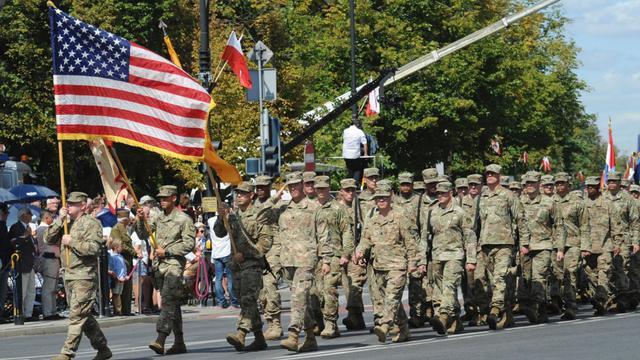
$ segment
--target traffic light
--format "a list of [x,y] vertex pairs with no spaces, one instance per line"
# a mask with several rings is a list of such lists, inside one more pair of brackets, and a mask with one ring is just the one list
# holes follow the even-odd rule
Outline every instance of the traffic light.
[[264,172],[270,176],[274,177],[279,176],[281,163],[280,154],[281,147],[280,144],[280,122],[278,118],[269,117],[269,129],[268,144],[263,147],[265,161],[264,166]]

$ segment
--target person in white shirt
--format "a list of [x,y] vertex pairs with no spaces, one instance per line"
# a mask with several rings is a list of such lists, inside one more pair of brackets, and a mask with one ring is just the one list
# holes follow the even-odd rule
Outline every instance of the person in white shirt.
[[352,178],[356,180],[356,184],[360,184],[362,180],[362,174],[364,167],[365,169],[366,162],[361,159],[361,155],[367,156],[368,152],[368,145],[366,136],[361,127],[360,120],[355,120],[351,125],[343,131],[343,144],[342,155],[345,161],[348,172],[348,177]]
[[[231,246],[228,234],[222,237],[218,237],[213,229],[217,218],[217,215],[208,219],[208,224],[210,232],[211,242],[211,257],[215,270],[215,292],[216,304],[223,308],[227,308],[230,302],[234,308],[239,308],[239,303],[233,292],[233,286],[232,275],[230,267],[231,259]],[[223,276],[226,275],[228,292],[229,296],[229,302],[225,297],[223,285]]]
[[56,293],[60,267],[60,246],[47,244],[44,240],[44,233],[54,220],[52,212],[44,210],[41,216],[41,222],[36,230],[36,237],[38,245],[38,252],[40,256],[39,260],[40,264],[39,269],[43,279],[41,298],[43,317],[44,320],[57,320],[62,318],[57,314],[56,301]]

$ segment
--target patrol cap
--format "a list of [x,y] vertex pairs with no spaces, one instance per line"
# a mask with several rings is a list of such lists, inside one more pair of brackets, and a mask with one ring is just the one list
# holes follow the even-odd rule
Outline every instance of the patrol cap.
[[500,177],[500,184],[505,187],[507,187],[509,183],[510,179],[509,176],[503,175],[501,176]]
[[558,172],[560,173],[556,173],[554,177],[556,183],[561,182],[571,182],[571,178],[569,174],[565,172]]
[[398,183],[401,184],[405,184],[407,183],[412,184],[413,182],[413,174],[408,172],[403,172],[398,175]]
[[377,184],[377,186],[376,190],[374,194],[374,197],[388,197],[392,195],[391,187],[388,183],[385,183],[381,184]]
[[363,173],[364,177],[379,176],[380,176],[379,169],[375,167],[371,167],[373,168],[365,168]]
[[254,191],[254,187],[252,183],[248,181],[243,181],[233,190],[237,192],[239,192],[237,191],[249,193]]
[[342,189],[348,189],[353,188],[353,189],[357,188],[356,181],[355,179],[351,178],[347,178],[340,181],[341,190]]
[[425,185],[423,181],[414,181],[413,184],[413,189],[416,190],[424,190],[426,189]]
[[262,175],[256,177],[255,184],[257,186],[266,186],[271,185],[272,179],[270,176]]
[[388,186],[390,190],[392,187],[392,182],[388,179],[382,179],[377,182],[377,186]]
[[140,198],[139,202],[141,205],[145,205],[151,203],[155,203],[155,199],[152,197],[148,195],[145,195]]
[[313,182],[315,181],[316,173],[312,171],[306,171],[302,173],[302,176],[303,182],[307,183],[308,182]]
[[129,217],[131,213],[129,209],[123,208],[118,208],[116,211],[117,218],[127,218]]
[[521,184],[517,181],[514,180],[509,183],[509,189],[513,190],[516,189],[521,190],[522,188]]
[[546,174],[548,175],[542,175],[540,179],[541,179],[542,185],[554,185],[555,183],[554,178],[552,175]]
[[522,179],[525,183],[530,182],[539,182],[540,180],[540,176],[536,173],[531,171],[526,173],[522,176]]
[[590,186],[599,186],[600,184],[600,178],[597,176],[588,176],[585,181],[585,185]]
[[159,188],[159,193],[158,191],[157,197],[168,197],[170,196],[177,195],[177,187],[173,185],[164,185]]
[[449,180],[448,176],[444,175],[439,175],[437,179],[438,182],[449,182]]
[[630,192],[639,192],[640,194],[640,186],[635,184],[631,184],[633,185],[630,185]]
[[446,181],[448,182],[439,182],[436,186],[436,192],[440,193],[444,193],[448,192],[452,190],[453,186],[450,182]]
[[87,193],[75,191],[77,192],[71,192],[68,197],[67,202],[71,203],[75,203],[86,202],[88,197]]
[[621,182],[622,187],[629,187],[630,183],[631,182],[627,179],[623,179]]
[[611,171],[613,172],[609,172],[607,179],[607,181],[619,181],[621,180],[621,176],[619,172],[615,171]]
[[422,171],[423,180],[425,184],[429,184],[438,182],[438,173],[436,169],[434,168],[427,168]]
[[472,174],[467,176],[467,180],[468,184],[477,184],[482,185],[482,175],[478,174]]
[[462,187],[468,187],[469,185],[467,178],[459,178],[455,180],[455,185],[456,189]]
[[501,172],[501,166],[497,164],[490,164],[485,167],[485,173],[490,172],[498,174],[502,173]]
[[314,180],[315,184],[314,183],[314,188],[329,188],[330,186],[330,182],[329,184],[330,179],[329,176],[322,175],[320,176],[316,176]]
[[297,172],[292,172],[288,173],[285,175],[285,179],[286,185],[296,184],[302,182],[303,177],[301,172],[295,171]]

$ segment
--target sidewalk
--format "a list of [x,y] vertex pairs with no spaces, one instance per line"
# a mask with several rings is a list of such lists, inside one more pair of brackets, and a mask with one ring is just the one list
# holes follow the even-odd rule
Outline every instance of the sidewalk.
[[[44,335],[67,332],[68,320],[39,321],[26,323],[24,325],[4,324],[0,324],[0,338],[20,336]],[[205,307],[195,306],[182,306],[182,316],[184,321],[189,320],[193,320],[202,318],[213,319],[220,317],[236,317],[240,310],[231,307],[227,309],[220,309],[216,307],[209,306]],[[101,328],[106,328],[131,324],[142,323],[156,323],[158,315],[136,315],[134,316],[125,316],[97,318]]]

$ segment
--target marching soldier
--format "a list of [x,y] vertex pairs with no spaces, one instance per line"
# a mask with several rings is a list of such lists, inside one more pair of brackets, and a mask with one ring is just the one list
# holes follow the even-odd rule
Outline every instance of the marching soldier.
[[[473,289],[478,293],[477,302],[481,313],[488,315],[486,320],[492,330],[510,326],[513,320],[510,308],[511,304],[506,303],[507,278],[516,247],[513,224],[516,224],[520,240],[527,245],[530,235],[525,220],[522,204],[511,192],[500,185],[500,177],[501,167],[496,164],[490,164],[485,169],[485,173],[487,186],[480,196],[479,209],[480,234],[478,242],[481,247],[480,255],[486,267],[487,276],[476,271],[476,280],[482,283]],[[492,288],[492,296],[489,300],[488,288]]]
[[553,198],[563,219],[567,237],[564,255],[563,294],[565,310],[561,318],[564,320],[570,320],[575,319],[577,309],[576,296],[578,289],[578,277],[580,272],[581,252],[589,250],[588,244],[589,230],[588,221],[583,200],[581,195],[570,193],[570,177],[567,173],[562,172],[555,174],[555,184],[556,192]]
[[[225,237],[227,233],[223,219],[227,218],[231,234],[230,238],[234,241],[236,249],[232,259],[233,289],[236,297],[240,302],[241,311],[237,323],[237,333],[227,335],[226,340],[238,351],[254,351],[265,350],[267,346],[262,330],[262,323],[257,305],[258,295],[262,288],[263,271],[266,265],[264,259],[272,244],[271,226],[269,222],[269,210],[264,208],[259,209],[253,205],[254,190],[252,183],[244,181],[235,189],[238,211],[233,211],[225,204],[220,204],[219,215],[214,226],[214,231],[218,237]],[[248,332],[254,332],[254,342],[245,347],[245,339]]]
[[[281,323],[281,297],[278,288],[278,284],[282,276],[281,267],[279,259],[280,253],[280,246],[274,237],[272,246],[266,253],[265,257],[271,268],[271,273],[267,273],[263,275],[263,287],[259,296],[259,301],[262,306],[264,317],[267,323],[267,329],[263,334],[266,340],[279,340],[283,335],[283,331]],[[280,199],[284,188],[279,191],[275,196],[271,197],[271,191],[272,181],[271,177],[262,175],[256,178],[256,198],[254,203],[254,207],[259,210],[266,210],[268,214],[267,218],[270,226],[272,236],[277,233],[278,229],[277,225],[280,214],[283,210],[284,204]]]
[[364,258],[364,253],[371,252],[373,260],[373,273],[375,277],[375,282],[380,288],[383,304],[382,317],[373,329],[380,342],[384,343],[390,330],[394,325],[399,328],[399,332],[392,338],[392,342],[403,342],[409,340],[409,332],[406,314],[402,305],[402,294],[406,283],[407,273],[426,271],[426,259],[418,255],[426,252],[417,249],[419,241],[419,236],[416,226],[405,216],[404,211],[394,210],[390,203],[392,194],[390,186],[378,186],[375,195],[378,211],[365,226],[363,237],[357,248],[354,258],[356,262]]
[[459,318],[460,306],[458,302],[457,289],[460,284],[464,270],[463,266],[470,271],[475,270],[476,254],[476,237],[473,231],[473,218],[468,214],[454,201],[451,184],[447,182],[442,182],[437,184],[438,205],[432,208],[422,227],[422,239],[432,235],[432,256],[434,280],[434,302],[438,306],[434,310],[435,315],[431,318],[431,323],[435,331],[440,334],[461,332],[463,326]]
[[[315,321],[313,317],[310,298],[315,276],[315,271],[318,261],[318,245],[317,238],[321,238],[324,234],[317,234],[315,226],[315,217],[319,204],[305,196],[303,188],[303,180],[301,172],[293,172],[285,176],[287,186],[292,198],[280,216],[278,222],[278,231],[275,241],[281,246],[280,257],[280,263],[283,268],[283,275],[285,279],[291,286],[291,318],[288,330],[288,338],[280,342],[281,347],[291,351],[299,352],[314,351],[318,348],[314,333]],[[302,344],[298,345],[300,333],[304,330],[306,336]]]
[[[157,339],[149,345],[150,349],[159,354],[178,354],[187,352],[183,334],[181,310],[180,304],[183,290],[183,272],[186,262],[185,255],[193,251],[195,247],[195,228],[190,217],[176,208],[177,194],[177,186],[170,185],[160,186],[157,196],[160,201],[162,212],[149,223],[151,231],[155,236],[155,257],[153,262],[155,285],[160,292],[162,303],[161,311],[156,325]],[[137,211],[137,220],[135,224],[135,231],[140,238],[148,238],[150,235],[144,222],[145,213],[140,207]],[[174,345],[164,353],[165,340],[172,331],[174,335]]]
[[340,336],[337,325],[339,304],[338,289],[342,275],[342,268],[348,264],[354,249],[353,235],[348,211],[330,196],[329,176],[318,176],[314,179],[318,202],[321,206],[316,215],[316,227],[323,236],[318,238],[321,251],[320,255],[322,262],[321,268],[322,274],[320,287],[323,295],[323,312],[325,327],[320,335],[324,338],[334,338]]
[[[474,270],[467,270],[463,273],[462,286],[465,314],[461,317],[461,321],[469,321],[469,326],[480,326],[486,324],[486,315],[479,314],[479,310],[474,298],[475,276],[476,273],[485,273],[485,268],[484,263],[479,262],[477,254],[480,248],[477,245],[477,238],[479,234],[479,210],[478,205],[480,198],[479,196],[482,191],[482,175],[478,174],[472,174],[467,176],[467,182],[469,186],[469,192],[462,200],[461,207],[472,221],[472,226],[476,239],[476,254],[472,257],[476,259]],[[477,286],[480,286],[480,281]]]
[[423,195],[426,189],[424,182],[424,181],[419,180],[421,181],[414,181],[413,184],[413,191],[418,195]]
[[[342,322],[348,330],[362,330],[367,328],[363,317],[364,307],[362,300],[362,293],[363,285],[366,281],[367,277],[366,262],[356,263],[350,261],[346,266],[343,276],[343,287],[346,293],[348,317],[344,318]],[[354,247],[357,246],[362,228],[362,215],[360,210],[356,193],[356,183],[355,179],[344,179],[339,183],[341,184],[339,205],[346,210],[348,214],[354,241]],[[349,256],[352,258],[353,253]]]
[[316,196],[316,191],[314,186],[315,182],[316,173],[312,171],[306,171],[302,173],[304,188],[304,192],[307,197],[313,200],[315,200]]
[[403,172],[398,175],[399,191],[399,195],[394,197],[393,201],[396,206],[406,211],[408,215],[413,216],[415,220],[417,213],[417,209],[420,196],[413,191],[413,174],[407,172]]
[[[640,283],[640,276],[635,258],[640,248],[640,217],[637,206],[633,203],[631,196],[621,190],[621,175],[615,171],[608,174],[607,185],[608,190],[604,195],[605,199],[609,206],[612,219],[613,261],[616,295],[615,305],[618,312],[623,312],[637,306],[636,297]],[[628,275],[625,270],[629,270]]]
[[526,195],[523,199],[522,205],[527,218],[527,225],[531,236],[521,240],[519,252],[521,257],[522,279],[525,285],[521,288],[522,292],[518,294],[521,310],[532,324],[538,323],[544,323],[548,321],[546,306],[547,277],[551,269],[551,256],[553,248],[557,249],[557,261],[561,261],[564,256],[564,252],[566,238],[564,228],[562,214],[553,199],[540,193],[540,178],[536,175],[528,173],[522,177],[526,182]]
[[463,198],[468,194],[469,190],[469,186],[467,178],[459,178],[455,180],[455,186],[456,194],[455,199],[457,202],[457,206],[461,206]]
[[522,187],[520,183],[520,182],[514,180],[509,183],[509,190],[510,190],[518,197],[520,197],[522,194]]
[[607,201],[600,191],[600,179],[596,176],[589,176],[585,181],[587,196],[584,200],[585,208],[587,215],[589,230],[589,234],[585,248],[582,252],[585,262],[585,271],[588,277],[589,288],[592,298],[592,303],[594,307],[594,315],[599,316],[605,315],[608,304],[613,301],[612,283],[613,279],[613,242],[611,229],[612,225],[611,212]]
[[[57,360],[68,360],[75,357],[83,333],[88,337],[93,348],[98,350],[95,360],[108,359],[113,356],[107,345],[107,341],[92,313],[95,302],[97,289],[97,279],[98,257],[104,244],[101,224],[93,217],[85,214],[87,206],[87,194],[80,192],[71,192],[67,201],[67,208],[60,209],[60,216],[45,230],[44,239],[47,244],[62,244],[61,255],[62,265],[65,269],[64,276],[65,289],[70,309],[67,336],[60,354],[52,359]],[[64,224],[68,214],[69,218],[69,234],[63,235]]]

